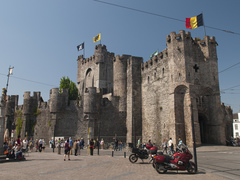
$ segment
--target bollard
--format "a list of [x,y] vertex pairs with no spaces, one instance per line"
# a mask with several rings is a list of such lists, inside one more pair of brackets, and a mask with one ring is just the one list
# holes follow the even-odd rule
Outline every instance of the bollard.
[[112,158],[114,155],[114,151],[112,151]]
[[126,152],[124,152],[124,158],[126,158]]

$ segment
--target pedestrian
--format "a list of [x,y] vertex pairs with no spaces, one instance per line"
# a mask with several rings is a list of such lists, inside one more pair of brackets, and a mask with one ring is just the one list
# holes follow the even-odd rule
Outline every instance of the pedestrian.
[[64,146],[65,148],[64,157],[64,161],[66,161],[66,155],[68,155],[68,160],[70,160],[70,150],[69,139],[67,139],[67,141]]
[[139,138],[137,144],[137,148],[140,148],[141,146],[141,138]]
[[90,155],[94,156],[93,155],[94,143],[93,139],[91,139],[89,144],[90,146]]
[[101,148],[99,146],[100,144],[98,138],[97,139],[94,144],[94,148],[97,149]]
[[78,153],[76,154],[80,155],[80,139],[78,137],[77,144],[77,148],[78,150],[77,149]]
[[45,143],[46,145],[44,138],[42,141],[42,149],[43,153],[45,149]]
[[172,148],[173,142],[171,137],[168,142],[169,151],[169,155],[173,154],[172,153],[173,148],[172,150]]
[[182,140],[179,136],[179,141],[178,146],[181,146],[182,142]]
[[33,139],[31,138],[29,142],[30,152],[32,152],[33,151],[34,143]]
[[70,155],[72,155],[73,142],[70,136],[69,140],[70,150]]
[[80,143],[80,149],[83,149],[84,147],[84,140],[85,139],[81,138]]
[[22,149],[24,149],[25,153],[27,151],[28,147],[28,141],[26,137],[25,137],[23,141],[23,145]]
[[17,145],[20,145],[21,147],[21,138],[20,140],[21,136],[19,135],[18,134]]
[[120,140],[118,144],[119,146],[119,151],[122,151],[122,146],[123,144],[121,140]]
[[61,139],[59,138],[57,142],[58,154],[61,154]]
[[153,143],[152,145],[151,140],[149,140],[147,144],[148,145],[152,147],[153,147]]
[[38,150],[39,142],[37,138],[35,141],[35,143],[36,153]]
[[167,148],[168,148],[167,144],[167,140],[165,139],[163,142],[163,154],[166,150],[166,155],[167,153]]
[[41,138],[40,137],[39,144],[39,152],[43,151],[42,150],[42,146],[43,142]]
[[75,156],[77,156],[78,145],[77,144],[77,140],[75,140],[73,144],[73,147]]
[[105,148],[104,147],[104,141],[102,137],[100,144],[101,145],[101,149]]
[[116,150],[117,152],[118,146],[118,139],[115,139],[114,152]]

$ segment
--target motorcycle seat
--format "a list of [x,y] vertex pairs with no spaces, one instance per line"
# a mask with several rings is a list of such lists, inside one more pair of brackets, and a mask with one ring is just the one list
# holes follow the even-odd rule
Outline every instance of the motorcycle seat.
[[164,155],[166,160],[164,161],[169,162],[171,161],[169,160],[174,160],[176,158],[174,156],[170,155]]

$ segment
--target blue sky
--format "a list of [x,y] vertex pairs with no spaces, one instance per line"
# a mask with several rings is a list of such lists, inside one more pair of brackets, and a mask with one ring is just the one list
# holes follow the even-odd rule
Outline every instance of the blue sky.
[[[199,37],[202,39],[204,35],[203,26],[193,30],[185,29],[185,23],[183,22],[121,8],[90,0],[73,0],[69,1],[63,0],[13,0],[9,1],[1,1],[0,9],[0,88],[6,87],[8,69],[10,65],[14,67],[13,74],[10,78],[8,90],[8,95],[19,95],[19,104],[23,103],[23,95],[25,91],[40,91],[44,101],[48,101],[50,89],[59,86],[60,79],[64,76],[68,76],[72,81],[76,82],[77,78],[77,57],[84,52],[78,52],[76,46],[85,41],[85,56],[88,57],[94,55],[94,48],[97,43],[94,44],[92,38],[100,32],[102,33],[102,39],[101,43],[107,46],[108,51],[113,52],[117,55],[128,54],[143,57],[146,62],[149,58],[150,54],[157,50],[161,51],[166,48],[166,36],[172,32],[181,30],[190,31],[193,37]],[[205,24],[207,26],[240,33],[240,23],[237,21],[240,16],[240,0],[234,0],[222,1],[216,0],[185,0],[181,1],[177,0],[150,0],[146,1],[140,0],[103,0],[101,1],[112,3],[177,19],[184,21],[186,17],[193,17],[203,12]],[[239,42],[240,40],[240,35],[228,33],[208,28],[205,29],[208,36],[215,36],[219,46],[217,47],[219,71],[223,70],[231,66],[240,62],[239,54],[240,50]],[[221,93],[221,99],[224,104],[233,107],[233,112],[240,112],[240,83],[238,79],[240,72],[240,64],[239,64],[219,74],[220,84],[220,90],[228,89]]]

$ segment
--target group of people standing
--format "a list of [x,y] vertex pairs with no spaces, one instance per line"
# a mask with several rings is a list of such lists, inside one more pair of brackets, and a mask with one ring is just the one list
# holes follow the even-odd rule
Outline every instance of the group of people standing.
[[116,150],[122,151],[123,144],[122,140],[118,140],[116,137],[114,144],[114,151],[118,151]]
[[36,152],[41,152],[45,150],[45,146],[46,144],[44,139],[40,138],[39,140],[37,139],[36,139],[34,144],[33,141],[31,141],[33,147],[35,144]]
[[[163,142],[162,146],[163,148],[163,154],[165,152],[170,155],[172,155],[174,152],[174,147],[173,142],[171,137],[168,141],[166,138]],[[182,142],[181,138],[177,139],[179,140],[178,146],[179,146],[183,143]]]
[[[68,156],[68,160],[70,160],[70,155],[73,155],[73,152],[75,156],[80,155],[80,150],[85,148],[85,142],[83,138],[74,140],[72,140],[71,136],[69,139],[65,140],[63,138],[61,139],[59,138],[55,143],[57,146],[58,150],[58,154],[61,154],[61,148],[64,148],[64,161],[66,160],[66,156]],[[104,143],[103,138],[101,141],[92,139],[90,139],[88,143],[89,144],[90,154],[91,155],[93,155],[93,150],[98,147],[103,149]],[[50,146],[54,147],[53,142],[53,140],[51,140],[50,144],[53,144]]]

